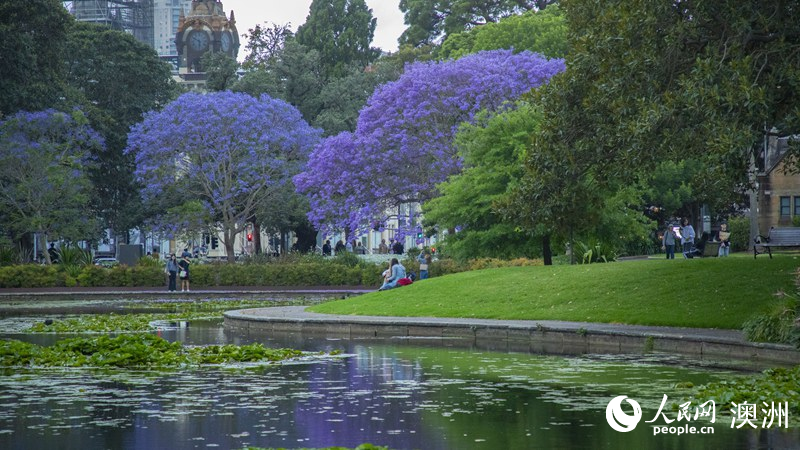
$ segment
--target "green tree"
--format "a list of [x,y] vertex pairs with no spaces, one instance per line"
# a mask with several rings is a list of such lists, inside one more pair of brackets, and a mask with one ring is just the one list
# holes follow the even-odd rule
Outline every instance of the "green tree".
[[57,106],[64,89],[64,69],[61,56],[70,27],[74,21],[59,0],[31,0],[14,2],[10,1],[0,2],[0,62],[0,118],[22,110],[34,111]]
[[566,56],[568,48],[567,43],[567,26],[562,11],[556,4],[544,10],[532,10],[525,13],[504,18],[495,23],[489,23],[463,32],[451,34],[443,41],[440,53],[441,58],[458,58],[467,54],[484,50],[505,49],[513,48],[517,52],[528,50],[553,58],[562,58]]
[[286,101],[296,107],[310,124],[320,112],[320,94],[325,84],[325,76],[323,72],[320,53],[315,50],[307,48],[293,39],[289,39],[279,55],[265,70],[266,76],[258,76],[263,90],[272,96]]
[[525,226],[545,226],[554,232],[589,230],[596,212],[621,186],[644,182],[662,161],[696,160],[701,170],[693,179],[695,190],[723,202],[733,197],[746,182],[747,166],[753,147],[762,141],[764,129],[774,126],[787,135],[799,131],[798,97],[800,86],[800,9],[780,0],[744,4],[733,0],[693,3],[682,2],[565,0],[560,2],[570,27],[567,71],[557,76],[537,94],[544,113],[540,134],[534,138],[526,163],[526,173],[513,205],[529,213],[521,215]]
[[496,22],[503,18],[533,9],[544,9],[548,4],[556,2],[545,0],[537,1],[515,0],[461,0],[457,1],[433,0],[400,0],[400,10],[404,13],[405,23],[408,27],[399,38],[400,43],[415,46],[435,43],[452,34],[459,33],[484,24]]
[[393,62],[380,60],[365,70],[352,70],[343,77],[331,80],[324,85],[319,94],[319,112],[312,121],[312,125],[324,129],[326,135],[334,135],[344,131],[355,131],[359,113],[375,90],[380,85],[396,79],[400,76],[401,71],[397,69]]
[[272,23],[272,25],[263,27],[258,24],[252,29],[249,29],[245,36],[247,43],[245,47],[247,54],[242,64],[244,70],[250,70],[259,68],[264,69],[273,60],[277,57],[283,48],[285,41],[293,35],[288,24],[279,25]]
[[264,93],[285,100],[300,110],[306,120],[312,125],[323,129],[326,135],[332,135],[340,132],[354,130],[359,112],[378,85],[396,79],[402,71],[402,64],[393,58],[383,58],[370,66],[369,70],[352,66],[338,78],[327,79],[322,71],[319,51],[309,49],[290,38],[275,57],[265,62],[263,66],[250,70],[230,88],[236,92],[244,92],[256,97]]
[[78,21],[71,31],[64,52],[59,58],[66,68],[66,79],[69,87],[66,93],[70,104],[76,104],[86,111],[92,125],[106,139],[106,149],[95,156],[97,164],[89,173],[95,190],[91,202],[97,214],[103,218],[106,227],[120,231],[125,231],[138,225],[142,220],[138,189],[133,177],[133,156],[122,154],[127,142],[127,135],[131,126],[141,121],[145,112],[159,109],[177,94],[177,88],[171,77],[171,71],[168,64],[160,60],[152,48],[138,41],[129,34],[106,27]]
[[541,249],[529,234],[518,229],[512,222],[504,221],[496,209],[499,200],[508,194],[522,176],[522,161],[530,141],[530,136],[536,133],[541,116],[536,107],[526,102],[519,102],[515,109],[494,115],[483,114],[472,125],[462,125],[456,137],[456,145],[463,160],[463,171],[437,186],[442,195],[425,203],[423,210],[425,227],[460,231],[447,235],[446,242],[448,253],[458,258],[471,258],[482,256],[509,258],[522,256],[531,257],[540,255]]
[[201,62],[206,71],[206,88],[210,91],[221,91],[229,89],[237,80],[237,70],[239,66],[235,59],[221,52],[208,52],[203,55]]
[[800,29],[798,9],[782,1],[771,1],[746,4],[730,0],[712,3],[666,3],[653,1],[631,2],[617,1],[596,3],[580,0],[562,2],[572,31],[572,44],[566,76],[583,109],[571,120],[577,138],[595,142],[595,152],[603,177],[626,177],[652,170],[660,161],[697,158],[706,173],[702,178],[725,181],[716,186],[715,195],[729,195],[744,181],[751,148],[762,141],[764,130],[775,126],[784,134],[798,131],[798,95],[800,75]]
[[305,23],[299,27],[295,36],[298,43],[319,52],[324,77],[339,77],[345,74],[349,66],[365,67],[379,57],[379,50],[370,47],[377,22],[364,0],[313,0]]
[[657,217],[663,221],[673,216],[683,217],[690,215],[693,205],[701,204],[705,199],[695,186],[697,176],[704,174],[699,162],[692,160],[675,162],[670,160],[658,164],[649,176],[645,178],[647,188],[644,197],[646,204],[657,207],[661,210]]
[[275,97],[281,97],[276,93],[280,90],[279,82],[273,74],[265,70],[259,69],[246,71],[243,76],[233,83],[230,90],[234,92],[239,92],[246,93],[257,98],[262,94],[268,94]]

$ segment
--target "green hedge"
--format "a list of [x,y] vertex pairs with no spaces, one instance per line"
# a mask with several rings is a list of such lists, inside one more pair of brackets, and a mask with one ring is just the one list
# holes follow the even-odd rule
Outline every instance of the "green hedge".
[[[257,286],[287,287],[292,286],[358,286],[379,287],[382,281],[381,274],[387,266],[383,264],[375,264],[353,258],[316,258],[310,257],[263,263],[233,264],[221,263],[192,265],[190,270],[192,287]],[[29,264],[0,267],[0,288],[74,287],[164,287],[167,282],[162,266],[142,265],[131,267],[123,265],[108,268],[96,266],[85,266],[77,273],[59,265],[46,266]],[[445,259],[433,261],[429,270],[431,277],[484,268],[529,265],[541,265],[541,261],[521,259],[508,261],[493,259],[477,259],[466,262]],[[418,262],[414,259],[407,259],[402,262],[407,269],[418,273]]]
[[728,228],[731,233],[731,251],[747,251],[750,240],[750,219],[746,216],[741,216],[728,219]]
[[0,267],[0,287],[9,288],[42,287],[62,287],[66,285],[66,278],[67,276],[64,272],[60,272],[56,266],[26,265],[17,265]]
[[[381,266],[371,264],[351,267],[331,262],[309,262],[305,263],[279,264],[213,264],[192,266],[190,271],[192,287],[234,286],[380,286]],[[91,266],[83,267],[76,277],[71,276],[58,265],[48,266],[30,264],[0,267],[0,288],[74,287],[160,287],[166,285],[167,280],[162,268],[141,266],[129,267],[123,265],[110,268]]]
[[334,263],[318,262],[303,262],[288,264],[277,263],[273,264],[216,264],[192,266],[190,270],[190,277],[193,285],[206,286],[331,286],[352,285],[376,286],[379,280],[380,268],[375,265],[350,267]]

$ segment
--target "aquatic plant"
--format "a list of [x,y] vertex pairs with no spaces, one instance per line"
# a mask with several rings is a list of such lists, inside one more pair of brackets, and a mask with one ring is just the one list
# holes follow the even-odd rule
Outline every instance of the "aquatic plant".
[[796,322],[798,315],[798,302],[796,297],[784,293],[780,293],[782,298],[771,306],[767,312],[754,315],[743,323],[743,330],[748,340],[756,342],[766,342],[790,344],[796,345],[800,344],[800,331]]
[[140,332],[149,331],[155,328],[151,323],[157,321],[180,321],[222,318],[222,312],[184,312],[175,314],[153,313],[127,314],[92,314],[47,321],[37,323],[24,331],[32,333],[44,333],[48,332],[65,333],[110,332]]
[[740,405],[745,403],[754,404],[760,409],[766,405],[788,402],[789,420],[793,421],[792,426],[796,426],[800,412],[800,365],[793,368],[775,368],[766,370],[762,374],[726,381],[711,383],[698,387],[691,400],[693,404],[701,404],[709,400],[715,401],[717,413],[726,414],[735,409],[733,403]]
[[170,342],[160,337],[150,334],[135,334],[112,337],[104,336],[89,338],[73,338],[61,340],[52,346],[42,346],[15,340],[7,340],[0,342],[0,367],[61,367],[176,368],[188,365],[221,364],[256,362],[268,363],[304,356],[302,351],[287,348],[277,349],[267,348],[260,344],[189,347],[177,342]]
[[[352,450],[389,450],[389,447],[377,446],[367,443],[366,444],[362,444]],[[325,447],[327,448],[319,449],[303,448],[297,450],[351,450],[351,449],[343,447]],[[283,449],[270,449],[258,447],[247,447],[246,450],[285,450]]]

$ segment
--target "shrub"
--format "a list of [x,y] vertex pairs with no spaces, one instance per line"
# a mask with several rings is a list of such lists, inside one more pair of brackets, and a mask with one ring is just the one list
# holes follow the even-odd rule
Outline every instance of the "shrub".
[[85,266],[77,277],[77,281],[80,286],[87,287],[93,287],[108,286],[112,285],[108,281],[108,269],[97,266],[92,265],[88,266]]
[[747,251],[750,239],[750,219],[746,216],[741,216],[739,217],[733,217],[728,220],[728,228],[732,234],[730,239],[732,251]]
[[600,241],[595,241],[588,243],[580,242],[576,242],[577,252],[576,256],[580,256],[580,259],[576,258],[580,263],[585,264],[616,261],[618,255],[612,246]]
[[[779,291],[778,296],[782,297],[772,305],[767,312],[753,316],[743,324],[743,330],[748,340],[756,342],[766,342],[799,345],[800,341],[800,331],[798,327],[800,318],[800,303],[796,297]],[[800,291],[800,269],[797,269],[795,275],[795,283]]]
[[58,271],[56,267],[30,264],[12,266],[0,267],[0,288],[19,288],[42,287],[60,287],[65,286],[65,274]]
[[[382,272],[387,264],[371,262],[352,254],[346,254],[335,258],[309,257],[295,257],[291,259],[274,258],[269,264],[230,264],[222,262],[207,264],[193,264],[190,269],[192,286],[361,286],[376,287],[380,285]],[[132,267],[121,265],[110,268],[92,265],[66,270],[59,270],[57,266],[23,265],[0,267],[0,288],[22,288],[72,286],[95,287],[150,287],[165,286],[166,280],[161,263],[148,262]],[[542,260],[520,258],[512,260],[485,258],[461,262],[447,258],[434,260],[429,269],[431,277],[473,270],[500,267],[542,265]],[[418,273],[419,264],[416,259],[408,258],[402,261],[407,270]]]
[[90,251],[73,246],[65,246],[57,251],[58,255],[59,263],[63,265],[64,267],[73,266],[81,267],[92,264],[92,256]]
[[0,246],[0,266],[9,266],[15,264],[17,261],[17,256],[16,252],[12,247],[8,246]]
[[160,261],[157,259],[150,256],[144,256],[139,259],[137,263],[137,267],[142,267],[159,268],[163,271],[165,264],[165,262]]
[[338,254],[333,258],[333,263],[344,265],[350,267],[354,267],[360,264],[360,260],[355,253],[345,251]]
[[162,268],[157,266],[154,267],[138,265],[133,267],[124,267],[126,266],[112,268],[111,270],[128,270],[131,286],[147,286],[152,287],[165,285],[166,276],[164,273]]

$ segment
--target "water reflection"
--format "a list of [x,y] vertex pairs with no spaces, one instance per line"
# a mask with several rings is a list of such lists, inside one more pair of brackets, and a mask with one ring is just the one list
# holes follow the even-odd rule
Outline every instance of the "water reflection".
[[729,421],[720,419],[714,435],[705,436],[653,436],[650,428],[641,424],[631,433],[614,432],[605,422],[605,406],[614,395],[628,395],[640,402],[646,421],[654,416],[663,393],[677,400],[676,383],[688,381],[699,385],[729,375],[722,372],[607,357],[566,358],[536,355],[500,353],[422,345],[420,341],[375,340],[331,340],[314,336],[241,334],[225,331],[217,322],[197,323],[185,328],[162,331],[162,336],[192,344],[265,342],[275,346],[288,346],[310,350],[343,350],[347,356],[256,368],[229,367],[191,368],[171,372],[59,370],[7,371],[0,376],[0,448],[171,449],[211,448],[356,446],[366,441],[396,449],[445,449],[718,448],[797,448],[800,438],[796,431],[774,432],[731,430]]

